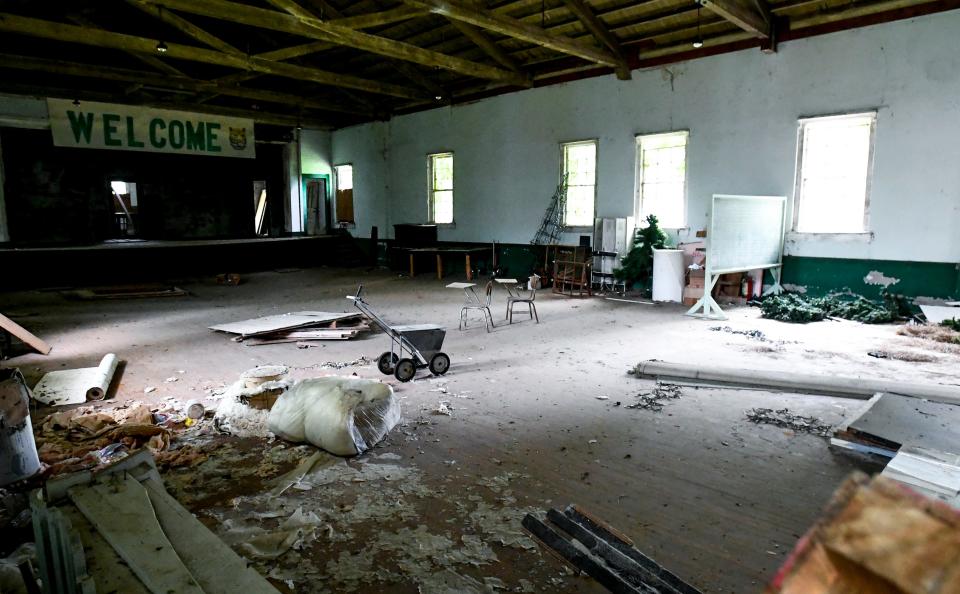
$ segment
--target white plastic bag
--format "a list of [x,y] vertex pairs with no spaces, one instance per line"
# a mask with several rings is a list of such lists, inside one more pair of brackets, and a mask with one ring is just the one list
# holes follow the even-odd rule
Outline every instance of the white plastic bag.
[[350,456],[362,453],[380,441],[397,423],[401,416],[399,402],[394,398],[392,388],[378,381],[358,378],[324,377],[303,380],[281,395],[270,411],[268,422],[270,431],[279,437],[294,442],[306,441],[335,455]]

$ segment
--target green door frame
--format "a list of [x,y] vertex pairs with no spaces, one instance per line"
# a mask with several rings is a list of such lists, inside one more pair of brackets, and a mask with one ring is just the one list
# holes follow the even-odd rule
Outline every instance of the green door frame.
[[306,233],[307,219],[307,185],[308,181],[313,180],[322,179],[326,180],[327,195],[325,197],[327,206],[330,204],[331,196],[331,174],[301,174],[301,191],[300,195],[302,219],[301,223],[301,227]]

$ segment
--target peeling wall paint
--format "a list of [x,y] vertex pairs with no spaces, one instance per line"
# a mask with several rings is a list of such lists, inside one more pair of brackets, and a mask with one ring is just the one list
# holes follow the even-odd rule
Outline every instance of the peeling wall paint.
[[884,275],[884,273],[876,270],[872,270],[865,276],[863,280],[865,284],[882,286],[885,288],[900,282],[899,278],[892,277]]
[[806,286],[788,283],[785,283],[781,286],[788,292],[794,293],[803,294],[807,293],[807,288]]

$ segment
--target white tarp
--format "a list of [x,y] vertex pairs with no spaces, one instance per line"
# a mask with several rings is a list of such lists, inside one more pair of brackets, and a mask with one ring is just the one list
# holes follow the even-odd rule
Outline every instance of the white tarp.
[[401,414],[399,402],[395,399],[391,387],[376,380],[348,377],[324,377],[304,380],[281,395],[270,411],[269,420],[270,431],[279,437],[294,442],[308,442],[336,455],[350,456],[362,453],[376,444],[399,422]]
[[88,400],[102,400],[105,396],[118,366],[118,360],[115,354],[110,353],[104,356],[98,367],[55,371],[47,373],[33,389],[33,396],[35,400],[48,405],[58,405],[84,403]]

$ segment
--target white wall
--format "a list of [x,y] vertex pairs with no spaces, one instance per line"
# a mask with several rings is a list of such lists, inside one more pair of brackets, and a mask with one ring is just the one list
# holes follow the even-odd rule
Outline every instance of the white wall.
[[960,10],[786,43],[772,56],[753,49],[634,73],[631,82],[608,76],[505,95],[454,108],[442,108],[337,131],[332,136],[334,163],[354,163],[356,212],[366,225],[424,221],[427,216],[425,154],[449,149],[455,152],[455,228],[441,229],[441,240],[528,243],[536,229],[559,177],[559,142],[599,138],[597,215],[612,217],[633,214],[635,134],[689,128],[688,223],[692,231],[704,227],[711,193],[793,195],[797,118],[868,109],[879,110],[870,215],[873,240],[852,241],[802,238],[788,241],[788,254],[810,256],[951,262],[960,261],[960,46]]
[[[390,135],[390,123],[377,123],[345,129],[334,133],[332,151],[334,165],[354,164],[354,187],[353,191],[354,205],[355,229],[352,234],[358,237],[370,237],[371,226],[378,226],[379,238],[392,237],[392,223],[405,222],[425,218],[425,211],[408,216],[401,205],[390,199],[393,185],[391,171],[392,160],[388,155],[387,139]],[[425,160],[420,170],[422,182],[426,180]]]

